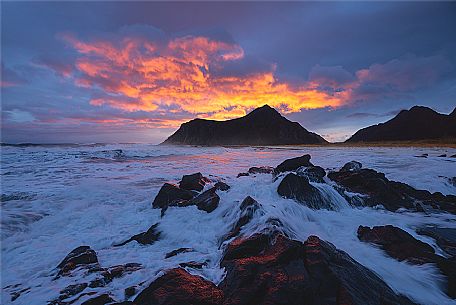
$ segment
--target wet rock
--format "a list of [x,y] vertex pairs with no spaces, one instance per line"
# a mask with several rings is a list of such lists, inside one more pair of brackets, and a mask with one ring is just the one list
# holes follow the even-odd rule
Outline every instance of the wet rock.
[[362,168],[362,164],[360,162],[356,161],[351,161],[347,163],[340,169],[341,172],[350,171],[357,171],[361,169]]
[[228,191],[230,188],[231,187],[227,184],[221,181],[217,181],[219,182],[215,183],[214,187],[218,190],[223,191]]
[[237,178],[245,176],[249,176],[249,173],[241,172],[243,173],[238,173]]
[[272,174],[274,172],[274,168],[272,167],[266,166],[263,166],[259,167],[253,167],[249,168],[248,173],[251,174]]
[[218,206],[220,199],[220,198],[216,193],[216,189],[217,188],[213,187],[212,188],[204,192],[192,199],[182,204],[181,206],[185,206],[196,205],[199,210],[203,210],[209,213],[216,209]]
[[332,209],[331,203],[327,199],[323,197],[318,189],[310,184],[308,178],[289,173],[284,178],[279,185],[277,190],[278,194],[285,198],[294,199],[299,202],[313,209]]
[[195,250],[191,248],[180,248],[175,250],[174,250],[170,252],[165,255],[165,259],[175,256],[181,253],[191,252]]
[[360,225],[357,232],[358,238],[362,241],[377,244],[391,256],[401,261],[406,260],[415,264],[422,264],[435,261],[436,255],[433,248],[428,244],[418,240],[405,231],[397,227],[390,225],[384,226],[376,226],[372,228],[361,226]]
[[179,187],[182,189],[191,191],[194,190],[199,192],[202,191],[205,185],[205,184],[210,181],[201,174],[199,172],[194,174],[188,175],[184,175],[182,178],[181,182],[179,183]]
[[431,237],[435,239],[439,247],[448,254],[452,256],[456,256],[456,228],[450,228],[428,227],[424,227],[417,230],[417,234],[424,235]]
[[59,275],[65,274],[79,266],[84,266],[92,264],[97,264],[98,262],[97,256],[95,251],[88,246],[79,246],[70,252],[57,267],[60,269]]
[[107,269],[107,274],[104,276],[112,279],[121,277],[127,273],[129,273],[142,269],[142,265],[138,263],[128,263],[126,264],[113,266]]
[[449,157],[451,158],[456,158],[456,154],[454,154]]
[[440,193],[433,193],[423,190],[417,190],[407,184],[388,180],[384,174],[371,169],[360,169],[356,171],[341,171],[328,173],[328,177],[350,192],[357,193],[364,195],[363,204],[369,206],[383,205],[387,209],[391,211],[395,211],[400,208],[403,208],[422,211],[426,207],[444,210],[451,213],[456,213],[456,196],[450,195],[446,196]]
[[344,304],[357,305],[414,304],[407,299],[397,295],[375,274],[355,261],[344,252],[336,249],[332,244],[325,242],[314,236],[309,237],[305,243],[291,240],[280,234],[256,234],[248,238],[238,238],[229,244],[221,262],[227,273],[225,278],[219,286],[223,291],[225,296],[224,305],[251,304],[307,304],[311,305],[328,304],[340,305]]
[[303,167],[313,166],[313,165],[310,161],[311,157],[309,154],[305,154],[305,155],[298,157],[285,160],[274,169],[274,174],[277,175],[283,172],[292,171],[296,170],[299,168],[305,166]]
[[456,187],[456,177],[450,177],[452,178],[448,178],[449,183],[452,185]]
[[81,305],[102,305],[109,304],[116,301],[107,294],[103,294],[96,297],[90,299],[82,303]]
[[243,226],[250,222],[254,215],[254,214],[260,207],[261,206],[256,200],[249,196],[247,196],[242,202],[240,206],[241,214],[238,220],[231,231],[221,240],[225,241],[230,239],[238,235],[240,232]]
[[223,302],[223,292],[216,286],[212,283],[198,276],[192,275],[183,269],[179,268],[169,270],[162,276],[157,279],[145,289],[134,299],[133,303],[137,305],[150,305],[154,304],[167,305],[187,304],[210,305],[221,305]]
[[136,293],[136,286],[131,286],[126,288],[125,287],[124,294],[126,298],[129,298],[135,295]]
[[207,264],[205,262],[201,263],[200,262],[190,261],[191,262],[180,263],[179,266],[183,268],[187,268],[199,269],[203,269],[201,268]]
[[442,259],[438,261],[437,260],[437,265],[442,273],[443,274],[447,277],[447,283],[445,291],[446,291],[447,295],[454,299],[456,299],[456,257],[454,256],[447,259]]
[[157,228],[158,227],[158,223],[157,223],[153,225],[145,232],[140,233],[133,236],[127,240],[121,243],[113,245],[115,246],[113,247],[122,246],[132,241],[136,241],[139,243],[143,245],[153,244],[155,241],[159,240],[161,233]]
[[70,297],[80,293],[81,292],[86,288],[87,288],[88,284],[87,283],[83,283],[81,284],[76,284],[67,286],[66,288],[60,291],[60,294],[59,299],[62,300]]
[[323,179],[326,174],[325,170],[322,167],[318,166],[311,166],[309,167],[302,167],[297,170],[297,175],[305,177],[307,177],[309,181],[314,182],[320,183],[324,183]]
[[165,208],[171,205],[175,205],[180,202],[189,200],[194,197],[194,192],[179,188],[175,185],[169,183],[165,183],[161,188],[159,192],[155,198],[152,204],[153,208]]
[[442,154],[437,157],[447,157],[447,155],[446,154]]

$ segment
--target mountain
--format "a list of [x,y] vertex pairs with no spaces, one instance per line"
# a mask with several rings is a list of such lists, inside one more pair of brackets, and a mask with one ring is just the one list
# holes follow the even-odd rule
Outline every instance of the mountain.
[[195,119],[182,124],[178,130],[161,144],[180,144],[213,146],[220,145],[280,145],[303,144],[319,144],[328,143],[322,137],[303,128],[299,123],[290,121],[284,117],[273,108],[267,105],[254,110],[245,116],[227,121],[219,121],[200,119]]
[[439,113],[427,107],[421,106],[415,106],[408,110],[403,110],[392,119],[386,122],[364,128],[358,131],[350,138],[345,142],[371,142],[394,141],[436,140],[437,139],[456,139],[456,109],[449,115]]

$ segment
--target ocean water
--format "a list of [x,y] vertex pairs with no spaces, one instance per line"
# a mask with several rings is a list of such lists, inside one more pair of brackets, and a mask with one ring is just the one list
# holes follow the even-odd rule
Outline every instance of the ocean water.
[[[291,200],[281,198],[276,191],[280,180],[274,182],[268,174],[236,178],[237,173],[247,171],[250,166],[275,166],[286,159],[308,153],[312,156],[312,162],[328,170],[335,169],[352,160],[360,161],[364,167],[382,171],[390,179],[407,183],[414,187],[456,195],[456,187],[447,180],[456,175],[456,159],[437,157],[442,154],[456,154],[456,150],[447,148],[405,148],[263,147],[229,148],[173,147],[139,144],[123,144],[95,145],[18,146],[3,146],[1,164],[1,268],[2,304],[45,304],[59,296],[59,291],[71,284],[89,282],[92,278],[79,274],[54,280],[57,265],[73,249],[81,245],[89,245],[96,251],[101,266],[106,267],[133,262],[142,264],[144,268],[114,280],[104,288],[88,288],[83,292],[109,293],[118,301],[124,300],[124,288],[141,283],[145,287],[165,270],[190,261],[207,262],[202,270],[188,269],[191,273],[200,275],[217,284],[224,278],[224,270],[218,266],[223,250],[219,242],[237,221],[240,202],[249,194],[262,205],[252,221],[242,229],[242,234],[250,235],[264,228],[268,219],[277,218],[284,224],[284,231],[295,239],[305,241],[309,235],[316,235],[348,253],[356,260],[379,275],[394,290],[409,297],[419,304],[456,304],[442,292],[443,278],[434,265],[415,266],[392,259],[375,246],[360,242],[355,235],[359,225],[369,226],[391,224],[402,228],[421,240],[428,242],[441,254],[433,239],[415,234],[414,229],[427,224],[456,228],[456,217],[445,213],[427,215],[420,213],[398,212],[394,213],[379,209],[350,207],[346,201],[328,185],[315,184],[333,203],[336,211],[312,210]],[[222,179],[232,187],[228,192],[218,192],[221,200],[218,208],[210,214],[192,207],[169,208],[165,216],[160,219],[160,210],[152,209],[151,203],[164,181],[178,182],[183,175],[199,172],[212,179]],[[144,231],[157,222],[163,238],[152,245],[144,246],[133,242],[121,247],[112,247],[133,235]],[[195,250],[166,259],[165,254],[180,247],[189,247]],[[22,295],[12,303],[10,294],[22,290]],[[73,304],[79,304],[90,297],[83,297]],[[428,158],[415,157],[425,153],[429,154]]]

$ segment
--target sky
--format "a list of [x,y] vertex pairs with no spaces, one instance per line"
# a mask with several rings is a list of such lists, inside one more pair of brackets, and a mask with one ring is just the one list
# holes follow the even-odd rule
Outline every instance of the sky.
[[428,106],[439,112],[450,113],[456,105],[456,2],[103,2],[1,2],[1,71],[2,143],[102,143],[135,142],[160,143],[175,131],[181,123],[196,118],[223,120],[239,117],[264,104],[274,107],[286,117],[321,135],[330,141],[342,141],[361,128],[390,119],[401,110],[417,105]]

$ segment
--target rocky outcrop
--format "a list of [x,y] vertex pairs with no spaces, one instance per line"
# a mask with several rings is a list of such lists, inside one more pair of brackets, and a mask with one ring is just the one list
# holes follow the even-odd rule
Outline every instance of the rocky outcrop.
[[158,223],[153,225],[145,232],[140,233],[133,236],[127,240],[121,243],[113,245],[116,247],[118,246],[122,246],[130,242],[135,241],[143,245],[147,245],[152,244],[156,241],[159,240],[161,232],[158,229]]
[[136,305],[151,305],[155,304],[166,305],[190,304],[199,305],[223,305],[223,292],[216,286],[212,283],[198,276],[192,275],[180,268],[179,268],[169,270],[163,275],[156,280],[145,289],[134,299],[133,303]]
[[311,156],[308,154],[304,154],[306,155],[285,160],[274,169],[274,174],[277,175],[283,172],[294,171],[301,167],[307,167],[312,166],[314,165],[310,162]]
[[327,143],[322,137],[303,128],[299,123],[290,121],[281,115],[274,109],[266,105],[254,110],[245,116],[240,118],[224,121],[219,121],[200,119],[195,119],[181,125],[179,129],[161,144],[198,145],[212,146],[221,145],[271,145],[304,144],[322,144]]
[[[440,209],[455,214],[456,212],[456,196],[452,195],[444,195],[440,193],[431,193],[425,190],[417,190],[407,184],[388,180],[384,174],[371,169],[359,168],[357,165],[356,170],[342,170],[328,173],[328,178],[332,180],[349,191],[366,195],[363,199],[364,205],[369,206],[383,205],[387,209],[391,211],[395,211],[400,208],[404,208],[421,211],[428,209]],[[348,165],[346,164],[342,169]]]
[[239,238],[230,243],[220,265],[226,269],[226,276],[219,286],[223,290],[225,297],[223,305],[252,304],[304,304],[315,305],[319,304],[354,305],[414,304],[409,300],[395,294],[379,277],[369,270],[356,262],[344,252],[336,249],[332,244],[325,242],[314,236],[309,237],[306,242],[293,241],[280,234],[257,234],[245,239]]
[[297,169],[296,173],[300,176],[306,177],[310,182],[323,183],[324,183],[323,177],[324,178],[326,174],[326,173],[324,169],[322,167],[318,166],[311,166],[307,167],[301,167]]
[[307,177],[299,176],[293,173],[288,173],[283,179],[279,185],[277,191],[279,195],[285,198],[293,199],[313,209],[332,209],[331,202],[324,197],[317,188],[311,185]]
[[192,199],[194,195],[194,192],[179,188],[178,186],[169,183],[165,183],[159,191],[152,204],[153,208],[166,208],[171,205],[176,205],[179,203]]
[[452,114],[448,115],[438,113],[427,107],[415,106],[408,110],[403,110],[392,119],[386,122],[364,128],[356,132],[347,142],[371,142],[394,141],[409,141],[446,139],[454,141],[456,137],[456,116],[454,110]]
[[189,175],[185,175],[183,176],[181,182],[180,180],[179,187],[182,189],[191,191],[193,190],[198,192],[202,191],[205,185],[205,184],[210,181],[201,174],[200,172],[193,174]]
[[59,275],[65,275],[70,271],[80,266],[87,266],[93,264],[98,264],[97,256],[95,251],[88,246],[79,246],[70,252],[57,267],[60,271],[59,270]]
[[216,187],[213,187],[204,192],[190,200],[181,204],[178,205],[181,206],[187,206],[196,205],[199,210],[201,210],[205,211],[209,213],[216,209],[218,206],[220,199],[220,198],[216,193]]
[[219,181],[215,183],[214,186],[217,190],[224,191],[228,191],[231,187],[226,183],[222,181]]

